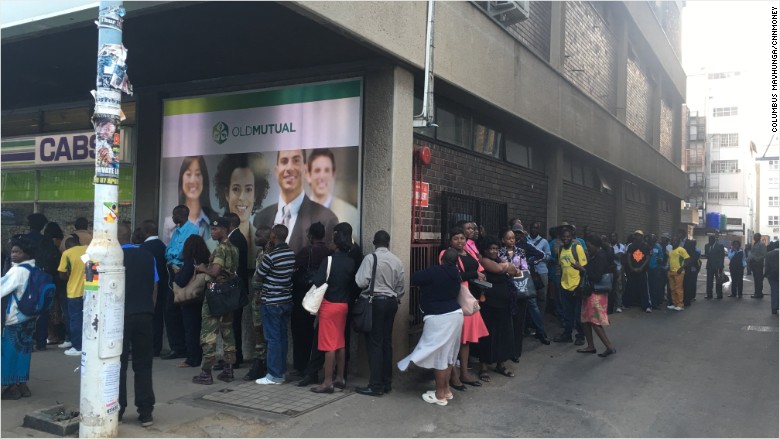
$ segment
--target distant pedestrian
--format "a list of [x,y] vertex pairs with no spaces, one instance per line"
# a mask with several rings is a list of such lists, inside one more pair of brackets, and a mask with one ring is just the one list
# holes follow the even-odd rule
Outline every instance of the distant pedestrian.
[[119,420],[121,421],[127,406],[127,368],[132,352],[132,360],[135,403],[139,415],[138,420],[144,428],[153,425],[153,415],[155,397],[153,388],[152,373],[154,351],[153,342],[153,321],[158,289],[159,278],[154,257],[151,253],[131,243],[131,228],[126,224],[120,223],[117,228],[117,240],[121,245],[124,256],[125,278],[125,298],[123,348],[120,360],[119,405],[120,405]]
[[[202,361],[202,348],[200,342],[203,298],[189,303],[183,303],[176,305],[181,308],[186,349],[186,358],[176,366],[182,368],[200,366]],[[175,284],[182,288],[186,287],[193,277],[197,275],[196,268],[202,264],[209,264],[210,253],[206,243],[199,234],[189,235],[185,242],[182,252],[183,264],[174,279]]]
[[[230,212],[223,216],[230,221],[230,227],[228,235],[228,239],[238,250],[238,268],[236,274],[241,278],[245,293],[248,292],[249,281],[247,268],[249,267],[248,256],[249,244],[246,238],[239,228],[241,220],[237,214]],[[234,312],[233,323],[233,328],[236,346],[236,360],[233,368],[238,368],[244,360],[242,347],[243,343],[242,325],[243,315],[245,307],[241,307]],[[215,366],[215,370],[220,369]]]
[[764,274],[767,279],[770,286],[771,298],[771,310],[773,315],[778,315],[778,272],[779,268],[778,266],[779,262],[778,257],[778,241],[772,241],[767,247],[768,252],[765,257],[765,261]]
[[614,297],[614,312],[619,313],[623,313],[623,296],[625,281],[625,260],[626,246],[619,242],[618,235],[615,231],[610,234],[610,243],[612,246],[614,257],[614,271],[612,296]]
[[184,244],[188,237],[194,234],[199,234],[199,228],[189,220],[189,208],[185,205],[180,205],[173,208],[172,213],[172,220],[176,226],[168,243],[165,254],[168,271],[168,288],[163,292],[167,295],[165,307],[165,321],[166,331],[171,352],[160,358],[165,360],[183,358],[187,356],[181,308],[173,302],[172,281],[183,263],[181,256]]
[[626,275],[627,279],[624,296],[624,304],[634,306],[639,305],[646,312],[651,306],[651,301],[648,286],[648,278],[647,267],[649,262],[650,250],[644,243],[644,233],[640,230],[636,230],[632,236],[632,242],[628,246],[626,251],[627,265]]
[[75,237],[68,237],[65,241],[65,246],[66,250],[62,254],[58,270],[60,274],[60,278],[67,281],[66,290],[68,309],[71,347],[64,351],[65,355],[74,356],[81,356],[82,340],[83,300],[85,281],[85,264],[82,258],[86,251],[87,247],[79,244]]
[[368,386],[354,388],[357,393],[373,396],[379,396],[392,390],[392,369],[393,353],[392,344],[393,326],[399,303],[404,295],[404,267],[400,259],[389,251],[390,236],[385,230],[380,230],[375,233],[373,241],[375,252],[365,257],[355,276],[356,285],[364,290],[361,296],[369,296],[366,292],[370,285],[376,260],[372,306],[372,330],[366,334],[366,340],[370,374]]
[[[89,246],[93,238],[93,234],[89,232],[89,223],[87,219],[83,217],[80,217],[75,220],[74,225],[75,229],[73,233],[78,237],[79,245]],[[60,247],[60,252],[65,252],[64,241]]]
[[664,294],[666,287],[666,280],[668,268],[664,267],[666,260],[666,254],[665,247],[669,240],[666,235],[661,243],[658,242],[658,237],[654,234],[649,234],[648,247],[649,251],[647,269],[648,285],[650,298],[649,307],[642,305],[646,313],[652,312],[652,308],[656,308],[663,300]]
[[683,283],[684,297],[684,304],[686,307],[692,304],[695,300],[698,280],[698,276],[701,270],[701,253],[700,249],[696,247],[696,240],[686,239],[685,241],[684,248],[691,258],[691,262],[685,270],[685,274]]
[[139,229],[140,247],[146,250],[154,256],[159,279],[158,286],[158,299],[155,304],[155,310],[153,322],[153,348],[154,356],[158,357],[161,353],[164,328],[165,306],[166,303],[164,299],[170,294],[168,284],[168,275],[165,256],[166,246],[158,235],[158,227],[155,221],[151,220],[145,220]]
[[424,324],[421,338],[411,354],[398,362],[398,368],[402,371],[406,371],[412,361],[421,368],[433,369],[436,386],[435,390],[424,393],[422,397],[425,402],[445,406],[453,396],[449,387],[450,377],[453,372],[453,367],[458,358],[463,320],[463,314],[457,300],[460,288],[461,278],[457,265],[459,258],[458,250],[450,248],[441,255],[441,264],[413,273],[410,284],[422,287],[420,298],[420,308],[424,315]]
[[666,308],[681,311],[685,308],[684,301],[684,296],[683,285],[685,273],[685,269],[690,265],[690,256],[684,248],[680,246],[680,241],[674,238],[671,242],[672,249],[669,253],[668,258],[669,262],[668,281],[672,289],[672,303]]
[[266,376],[256,380],[256,384],[267,385],[283,384],[287,368],[288,338],[288,324],[292,309],[292,276],[294,272],[295,255],[286,242],[290,230],[280,223],[272,227],[270,237],[270,245],[272,249],[265,254],[260,266],[255,273],[253,281],[262,283],[261,299],[262,303],[263,331],[267,348],[267,372]]
[[576,296],[576,290],[580,283],[580,270],[574,267],[573,262],[582,267],[588,264],[586,251],[579,242],[573,238],[573,230],[570,226],[564,225],[559,229],[562,243],[557,258],[561,271],[561,276],[559,286],[559,295],[563,310],[563,332],[552,340],[558,343],[572,343],[572,332],[576,330],[575,345],[585,345],[585,337],[580,318],[582,304],[580,298]]
[[30,229],[28,233],[24,235],[32,244],[33,246],[37,246],[43,237],[42,231],[45,226],[49,221],[43,214],[39,213],[33,213],[27,217],[29,229]]
[[764,261],[767,251],[766,245],[762,242],[762,237],[760,233],[755,233],[753,236],[753,244],[750,254],[749,265],[754,277],[754,293],[750,298],[763,298]]
[[[243,381],[253,381],[265,376],[267,372],[267,346],[263,330],[262,307],[262,282],[255,281],[253,275],[250,284],[249,304],[252,316],[252,321],[254,336],[254,346],[252,352],[252,357],[253,361],[249,371],[243,377]],[[254,241],[257,252],[255,259],[255,270],[259,269],[261,265],[266,252],[270,250],[268,247],[270,240],[271,227],[265,225],[261,225],[256,228],[254,236]]]
[[[741,299],[743,291],[743,283],[744,271],[747,266],[747,262],[744,252],[741,248],[741,242],[735,239],[732,243],[732,248],[728,251],[729,269],[731,277],[731,293],[728,297],[737,297]],[[759,272],[755,266],[753,270],[755,276],[758,272],[763,276],[763,263]],[[756,245],[753,246],[755,253]]]
[[705,299],[713,299],[713,284],[714,282],[717,299],[722,299],[723,295],[722,289],[723,287],[721,279],[723,274],[724,262],[724,258],[726,254],[724,246],[719,242],[717,234],[709,236],[709,242],[705,246],[705,255],[707,259],[706,268],[707,272],[706,277],[706,294]]
[[[59,248],[64,236],[60,226],[54,222],[49,222],[43,229],[43,237],[35,251],[37,266],[51,276],[56,289],[60,290],[64,299],[64,282],[58,277],[58,268],[61,256]],[[50,311],[39,316],[36,328],[36,342],[37,346],[58,345],[64,342],[67,335],[63,315],[63,308],[56,293]]]
[[27,385],[29,378],[31,354],[33,349],[33,335],[35,330],[36,318],[27,316],[18,311],[17,299],[23,295],[31,272],[19,264],[25,264],[31,267],[36,267],[34,258],[35,244],[23,235],[12,238],[10,257],[12,266],[6,274],[0,280],[0,290],[3,298],[13,295],[7,310],[2,311],[7,314],[2,333],[2,385],[6,387],[2,392],[2,400],[16,400],[22,397],[31,397],[31,392]]

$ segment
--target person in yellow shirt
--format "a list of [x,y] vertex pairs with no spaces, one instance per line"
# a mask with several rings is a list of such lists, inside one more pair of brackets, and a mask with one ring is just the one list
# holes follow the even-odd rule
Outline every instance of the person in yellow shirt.
[[559,343],[572,342],[572,331],[576,329],[575,345],[585,345],[585,337],[580,319],[581,307],[581,298],[575,295],[575,291],[580,282],[581,271],[587,263],[587,257],[583,248],[578,241],[572,240],[572,229],[563,226],[561,236],[563,245],[559,249],[558,260],[561,270],[561,276],[559,296],[563,309],[563,321],[564,325],[563,332],[552,340]]
[[85,265],[81,258],[86,252],[87,246],[80,244],[74,237],[70,237],[65,240],[65,250],[62,254],[58,270],[60,274],[60,278],[67,281],[66,287],[71,339],[72,346],[64,352],[67,356],[80,356],[82,344],[83,298],[85,283]]
[[683,290],[684,272],[690,262],[690,256],[686,250],[680,246],[679,240],[675,239],[671,242],[673,248],[669,252],[669,269],[668,276],[669,284],[672,290],[672,304],[666,307],[681,312],[684,308],[684,294]]

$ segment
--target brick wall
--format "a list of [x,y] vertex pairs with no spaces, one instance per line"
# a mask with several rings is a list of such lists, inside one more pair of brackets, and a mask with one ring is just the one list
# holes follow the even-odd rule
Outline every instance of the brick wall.
[[660,120],[660,153],[671,161],[675,161],[673,155],[674,112],[666,99],[661,99]]
[[627,84],[626,125],[636,134],[649,143],[651,143],[652,138],[651,133],[652,128],[651,124],[650,111],[652,107],[650,81],[645,73],[637,62],[629,57],[627,64]]
[[661,1],[663,2],[651,1],[650,4],[676,56],[681,60],[681,18],[680,9],[673,1]]
[[558,212],[561,220],[577,226],[578,230],[587,225],[591,231],[600,234],[613,232],[615,223],[615,200],[613,195],[603,193],[598,190],[579,185],[564,180],[562,209]]
[[565,17],[565,56],[562,74],[579,87],[594,100],[606,108],[610,113],[615,114],[616,92],[617,86],[616,49],[617,45],[616,38],[608,28],[607,24],[596,11],[590,2],[573,1],[565,3],[566,10]]
[[538,55],[543,59],[549,61],[550,48],[551,2],[543,1],[530,1],[530,16],[527,20],[508,26],[507,30],[527,47]]
[[635,230],[640,229],[646,233],[650,230],[651,218],[651,214],[647,204],[640,203],[626,200],[624,203],[625,209],[625,223],[623,233],[619,235],[621,240],[625,238],[629,233],[633,233]]
[[[429,208],[422,208],[422,234],[440,234],[442,225],[441,214],[441,192],[446,191],[476,197],[501,203],[506,202],[508,217],[519,216],[526,225],[538,220],[546,227],[547,177],[542,173],[510,164],[506,162],[478,155],[462,149],[440,145],[416,138],[414,144],[420,146],[430,146],[432,153],[431,164],[423,167],[422,180],[430,184],[430,195]],[[488,234],[498,234],[497,230],[488,230]]]

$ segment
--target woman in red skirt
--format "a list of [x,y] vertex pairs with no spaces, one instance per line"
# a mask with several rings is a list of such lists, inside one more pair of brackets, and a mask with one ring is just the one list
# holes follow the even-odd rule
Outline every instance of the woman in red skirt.
[[[315,285],[319,286],[327,282],[328,286],[318,312],[318,334],[317,345],[319,350],[325,352],[324,373],[324,381],[318,386],[312,387],[311,391],[315,393],[333,393],[335,388],[344,389],[345,385],[344,373],[345,369],[345,328],[348,315],[349,293],[354,283],[355,268],[353,259],[347,255],[352,245],[352,227],[347,223],[339,223],[334,228],[333,241],[337,249],[332,256],[323,261],[313,281]],[[330,274],[326,276],[328,260],[331,260]],[[333,379],[334,363],[336,369],[337,379]]]
[[[459,352],[460,374],[451,373],[450,387],[461,391],[465,390],[465,384],[477,387],[481,386],[481,382],[468,372],[469,343],[477,343],[479,339],[488,335],[488,330],[479,311],[469,316],[464,316],[461,338],[461,347]],[[485,280],[484,269],[479,262],[479,256],[471,252],[466,245],[467,238],[463,228],[457,226],[450,230],[450,248],[457,250],[459,256],[457,266],[464,284],[469,287],[472,294],[479,300],[482,293],[476,288],[467,281],[476,279]],[[441,260],[442,251],[440,255],[440,264]]]

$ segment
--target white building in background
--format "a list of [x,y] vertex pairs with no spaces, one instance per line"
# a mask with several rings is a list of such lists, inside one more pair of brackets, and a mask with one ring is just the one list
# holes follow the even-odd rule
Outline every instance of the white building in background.
[[769,145],[760,146],[756,160],[757,182],[757,232],[769,236],[769,240],[777,240],[780,234],[780,138],[776,134]]
[[753,79],[749,74],[735,70],[702,69],[700,73],[688,75],[687,104],[690,109],[706,116],[705,165],[704,198],[705,214],[715,212],[725,215],[727,219],[727,234],[751,236],[755,228],[756,202],[756,171],[755,162],[756,154],[755,111],[757,107],[751,100],[750,94],[744,92]]

